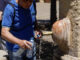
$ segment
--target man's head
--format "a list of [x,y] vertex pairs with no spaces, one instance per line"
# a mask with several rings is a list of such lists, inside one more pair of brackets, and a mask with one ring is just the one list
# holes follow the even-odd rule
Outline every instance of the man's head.
[[18,3],[24,8],[29,8],[31,5],[33,1],[34,0],[20,0],[22,1],[18,0]]

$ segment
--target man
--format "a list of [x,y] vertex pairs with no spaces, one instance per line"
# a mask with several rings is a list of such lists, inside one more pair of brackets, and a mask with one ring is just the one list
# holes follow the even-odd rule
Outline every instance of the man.
[[[30,50],[32,46],[32,44],[33,43],[29,42],[32,38],[34,41],[34,29],[35,25],[34,27],[35,23],[35,15],[34,11],[35,13],[34,8],[32,12],[31,7],[33,0],[12,0],[11,3],[12,4],[15,6],[13,8],[9,3],[6,7],[3,15],[2,26],[2,33],[1,31],[2,36],[7,42],[7,48],[9,52],[9,59],[12,60],[23,60],[23,58],[26,54],[26,52],[29,48]],[[30,58],[27,57],[27,60],[36,60],[36,58],[34,57],[36,57],[34,53],[37,51],[33,51],[33,56]],[[18,54],[15,53],[21,48],[23,48],[24,52],[19,56]],[[39,31],[38,33],[40,34]]]
[[6,50],[5,43],[1,38],[1,25],[2,15],[5,7],[9,2],[9,0],[0,0],[0,49],[5,50]]

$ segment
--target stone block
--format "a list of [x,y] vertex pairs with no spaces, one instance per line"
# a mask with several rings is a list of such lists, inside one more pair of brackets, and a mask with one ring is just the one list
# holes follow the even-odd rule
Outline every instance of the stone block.
[[64,18],[64,19],[57,21],[54,23],[52,28],[53,34],[53,40],[59,45],[60,49],[66,53],[68,52],[70,44],[70,32],[71,34],[70,30],[71,32],[71,27],[70,20],[68,18]]
[[[59,7],[60,7],[59,14],[60,14],[59,16],[60,16],[60,19],[65,18],[65,17],[69,17],[70,20],[70,23],[71,23],[71,34],[69,35],[70,36],[70,40],[68,40],[66,39],[66,43],[68,46],[67,46],[69,49],[68,53],[70,55],[73,57],[73,56],[78,58],[80,58],[80,0],[67,0],[65,1],[65,0],[59,0]],[[59,28],[59,26],[56,27],[56,32],[55,29],[53,29],[53,34],[54,36],[57,36],[58,39],[56,39],[57,43],[59,44],[59,46],[61,46],[61,47],[63,46],[66,47],[64,42],[63,42],[64,39],[60,39],[62,37],[62,33],[60,32],[59,31],[61,31],[62,28]],[[58,22],[56,22],[56,26],[58,24],[59,25],[60,22],[58,21]],[[63,30],[65,31],[63,32],[64,33],[64,32],[67,32],[66,30],[64,30],[65,28]],[[69,45],[67,44],[68,42],[71,43]],[[61,49],[65,50],[62,47]],[[72,60],[72,58],[70,60]],[[58,30],[58,33],[57,30]],[[66,59],[69,60],[69,59]],[[56,34],[58,34],[56,35]],[[55,32],[55,33],[54,33]],[[61,33],[61,34],[60,34]],[[61,35],[61,36],[60,35]],[[59,36],[60,36],[60,37]],[[65,36],[64,36],[65,37]],[[76,60],[76,59],[75,60]],[[79,60],[80,60],[80,59]]]

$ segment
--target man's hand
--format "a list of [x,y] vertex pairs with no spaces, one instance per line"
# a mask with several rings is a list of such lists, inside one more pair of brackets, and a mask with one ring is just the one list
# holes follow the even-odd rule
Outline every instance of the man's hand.
[[0,11],[0,22],[2,19],[2,11]]
[[20,40],[18,44],[21,48],[26,49],[31,49],[32,43],[28,41],[24,40]]

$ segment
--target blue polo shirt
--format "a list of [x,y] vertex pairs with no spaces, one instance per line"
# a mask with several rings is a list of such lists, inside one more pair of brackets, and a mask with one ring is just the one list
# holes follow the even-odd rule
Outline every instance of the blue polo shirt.
[[[31,8],[25,9],[24,8],[20,6],[15,2],[17,0],[12,0],[11,3],[12,4],[14,5],[14,9],[9,3],[6,7],[3,15],[2,26],[3,27],[7,27],[11,28],[10,32],[16,37],[23,40],[28,40],[29,41],[34,35],[34,30],[35,16],[35,12],[33,4],[29,7]],[[9,42],[7,42],[7,46],[8,50],[15,51],[20,47],[16,44],[13,44]],[[14,14],[15,11],[15,16]]]

